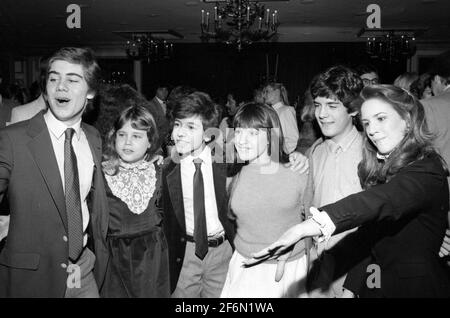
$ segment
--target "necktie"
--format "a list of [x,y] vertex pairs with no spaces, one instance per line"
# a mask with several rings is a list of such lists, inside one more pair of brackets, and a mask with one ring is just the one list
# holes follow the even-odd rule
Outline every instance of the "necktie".
[[194,210],[194,232],[195,250],[195,254],[202,260],[203,260],[208,251],[207,231],[205,210],[204,189],[203,176],[201,170],[201,166],[202,160],[198,158],[194,159],[194,163],[196,170],[194,174],[193,183],[193,190],[194,198],[193,202]]
[[73,128],[68,128],[65,132],[64,155],[65,194],[66,209],[68,224],[68,233],[69,255],[70,260],[74,262],[77,260],[82,250],[83,242],[82,217],[81,210],[80,190],[77,162],[76,156],[72,146],[72,138],[75,132]]

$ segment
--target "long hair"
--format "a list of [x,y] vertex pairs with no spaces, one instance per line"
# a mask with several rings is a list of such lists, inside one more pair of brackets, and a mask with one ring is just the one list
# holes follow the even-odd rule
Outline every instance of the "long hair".
[[[363,190],[369,188],[375,185],[388,182],[399,170],[417,160],[419,160],[430,154],[435,153],[432,143],[434,136],[429,130],[425,119],[425,115],[423,106],[412,94],[401,88],[391,85],[376,85],[365,87],[361,93],[362,100],[377,99],[387,103],[393,107],[393,108],[406,123],[406,129],[405,136],[384,162],[377,158],[377,149],[364,133],[363,151],[362,160],[358,166],[358,173]],[[446,169],[446,165],[441,157],[444,169]]]
[[106,150],[104,156],[104,160],[108,162],[105,172],[111,175],[114,175],[118,173],[120,163],[120,159],[115,147],[117,132],[119,130],[129,121],[133,129],[146,131],[148,140],[150,144],[150,147],[147,151],[145,160],[150,160],[153,156],[159,147],[158,142],[159,137],[157,127],[154,119],[150,112],[145,108],[141,106],[131,106],[122,111],[122,112],[118,117],[108,135]]
[[[233,120],[233,128],[235,129],[240,127],[244,128],[265,129],[267,130],[268,145],[268,153],[270,156],[272,161],[283,163],[287,163],[289,159],[288,155],[284,152],[284,137],[279,118],[275,110],[271,107],[265,104],[250,102],[240,107],[236,113]],[[228,215],[231,220],[235,220],[236,218],[231,209],[231,200],[243,165],[236,165],[235,173],[229,186],[229,195],[230,193]]]

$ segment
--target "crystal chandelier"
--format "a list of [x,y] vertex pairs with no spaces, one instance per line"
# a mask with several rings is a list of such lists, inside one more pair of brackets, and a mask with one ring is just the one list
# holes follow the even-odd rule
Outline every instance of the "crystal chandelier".
[[366,39],[366,51],[371,58],[376,58],[389,63],[390,64],[395,63],[407,58],[411,58],[416,52],[416,37],[425,31],[421,29],[363,29],[359,31],[358,36]]
[[264,5],[252,0],[232,0],[218,1],[204,0],[204,2],[216,2],[212,12],[201,10],[201,40],[205,42],[213,41],[236,45],[239,52],[244,45],[263,40],[271,40],[277,33],[277,29],[279,25],[278,14],[277,10],[266,9]]
[[177,39],[181,39],[184,37],[171,29],[166,31],[116,31],[115,33],[127,39],[125,46],[125,50],[127,57],[136,60],[143,60],[148,63],[152,62],[156,62],[172,58],[174,53],[174,47],[173,43],[169,43],[169,40]]

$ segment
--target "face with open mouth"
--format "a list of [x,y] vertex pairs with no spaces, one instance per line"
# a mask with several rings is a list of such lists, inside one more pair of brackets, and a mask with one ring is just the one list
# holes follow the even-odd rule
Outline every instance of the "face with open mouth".
[[94,94],[90,92],[90,90],[85,78],[84,70],[81,64],[76,64],[61,60],[56,60],[51,64],[46,85],[46,90],[48,102],[53,115],[59,120],[70,126],[80,120],[88,100],[93,98]]

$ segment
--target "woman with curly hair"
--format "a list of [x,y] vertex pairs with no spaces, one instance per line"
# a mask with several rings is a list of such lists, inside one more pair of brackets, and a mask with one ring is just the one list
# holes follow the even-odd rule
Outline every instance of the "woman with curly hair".
[[360,297],[450,297],[450,278],[445,264],[438,254],[446,230],[449,199],[447,178],[448,170],[442,158],[432,147],[432,137],[426,124],[423,106],[415,97],[403,89],[388,84],[363,88],[361,95],[364,101],[361,107],[361,117],[365,132],[363,152],[363,158],[358,168],[359,178],[364,191],[349,196],[333,204],[325,205],[319,209],[311,208],[312,218],[291,228],[269,247],[253,255],[254,258],[246,261],[247,266],[270,259],[278,259],[277,276],[282,275],[284,265],[292,247],[306,237],[319,236],[326,241],[331,235],[359,226],[358,230],[341,245],[342,250],[338,260],[358,264],[348,275],[344,287]]

